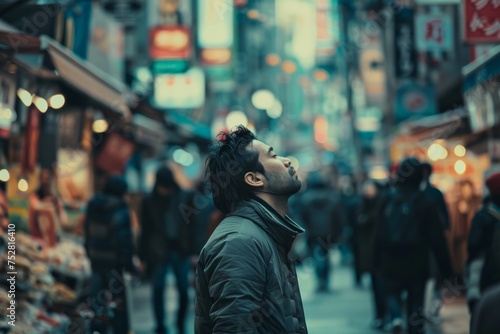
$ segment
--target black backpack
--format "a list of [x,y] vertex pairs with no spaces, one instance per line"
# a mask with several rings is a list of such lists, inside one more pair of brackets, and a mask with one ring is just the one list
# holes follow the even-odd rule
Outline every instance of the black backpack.
[[422,233],[420,223],[418,219],[415,204],[421,192],[416,192],[407,196],[402,196],[396,193],[392,195],[384,209],[382,219],[382,225],[381,234],[383,242],[389,245],[396,246],[403,248],[411,248],[422,243]]

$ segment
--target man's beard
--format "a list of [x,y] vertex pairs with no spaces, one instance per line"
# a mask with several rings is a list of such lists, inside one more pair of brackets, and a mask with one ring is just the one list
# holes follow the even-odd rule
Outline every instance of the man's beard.
[[290,196],[296,193],[300,190],[301,186],[301,182],[296,176],[289,173],[286,174],[277,172],[272,172],[266,171],[265,175],[268,182],[267,182],[265,191],[272,194],[279,195]]

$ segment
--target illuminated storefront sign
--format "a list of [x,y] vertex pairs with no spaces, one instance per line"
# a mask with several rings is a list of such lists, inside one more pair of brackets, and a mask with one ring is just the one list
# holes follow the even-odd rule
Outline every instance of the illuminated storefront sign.
[[157,75],[154,80],[154,101],[157,107],[162,108],[197,108],[203,105],[205,98],[205,77],[203,71],[198,68],[192,68],[185,73],[181,74],[167,74]]
[[234,35],[234,9],[232,4],[227,4],[226,1],[216,0],[198,0],[198,45],[202,48],[228,48],[233,45]]
[[189,28],[177,26],[171,26],[165,27],[161,26],[157,26],[150,29],[149,37],[150,39],[150,58],[155,60],[162,59],[188,59],[191,54],[190,32]]

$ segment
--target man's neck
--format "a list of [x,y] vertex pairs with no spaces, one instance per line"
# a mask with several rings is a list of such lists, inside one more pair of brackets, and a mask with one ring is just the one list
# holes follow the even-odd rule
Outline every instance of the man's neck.
[[256,196],[263,200],[267,203],[279,214],[283,217],[285,217],[288,210],[288,196],[279,196],[271,194],[258,192]]

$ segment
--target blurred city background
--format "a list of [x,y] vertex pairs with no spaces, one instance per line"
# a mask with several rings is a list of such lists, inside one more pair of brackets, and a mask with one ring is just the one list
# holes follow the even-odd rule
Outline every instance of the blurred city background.
[[[331,254],[332,270],[332,294],[316,294],[311,263],[305,260],[299,269],[309,333],[368,334],[373,311],[368,277],[358,277],[353,267],[352,223],[368,179],[383,187],[388,183],[392,167],[410,155],[433,165],[432,183],[444,194],[450,215],[450,226],[447,236],[455,274],[462,275],[466,258],[465,247],[470,223],[485,194],[484,180],[500,167],[500,2],[495,0],[52,0],[0,1],[0,186],[2,190],[2,210],[16,228],[18,255],[19,287],[24,280],[31,295],[38,291],[29,278],[39,272],[45,293],[25,296],[25,330],[17,333],[54,333],[81,316],[76,310],[86,292],[91,269],[82,246],[84,213],[90,198],[102,189],[107,175],[125,174],[135,235],[140,232],[140,202],[153,189],[157,168],[168,164],[181,188],[190,192],[204,177],[204,152],[220,131],[226,131],[242,123],[279,154],[290,158],[304,184],[300,195],[306,193],[310,177],[317,174],[341,199],[348,219],[338,245]],[[30,230],[30,196],[43,186],[43,170],[54,171],[49,177],[62,207],[48,214],[48,221],[64,218],[56,237],[36,238]],[[433,333],[468,334],[468,313],[463,289],[443,304],[440,318],[428,322]],[[132,297],[132,323],[136,333],[150,333],[154,327],[149,285],[135,279],[129,283]],[[177,301],[175,287],[168,284],[166,302],[172,327]],[[193,302],[189,298],[188,332],[192,332]]]

